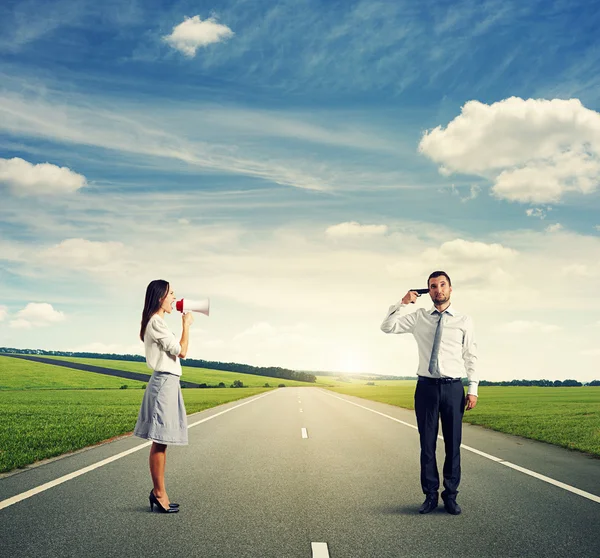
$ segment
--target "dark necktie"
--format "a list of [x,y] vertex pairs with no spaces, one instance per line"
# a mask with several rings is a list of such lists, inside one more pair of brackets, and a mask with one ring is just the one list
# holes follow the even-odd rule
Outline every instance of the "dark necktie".
[[441,377],[441,373],[439,368],[439,364],[438,357],[443,328],[444,327],[443,320],[444,313],[440,313],[436,310],[439,315],[439,317],[434,337],[434,340],[428,369],[431,375],[435,377]]

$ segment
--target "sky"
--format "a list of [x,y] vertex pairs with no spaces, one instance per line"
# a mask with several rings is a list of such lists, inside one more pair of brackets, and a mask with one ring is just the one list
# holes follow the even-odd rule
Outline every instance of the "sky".
[[[138,335],[146,285],[155,278],[168,280],[178,298],[210,299],[210,316],[195,315],[188,357],[304,370],[414,375],[418,365],[416,344],[411,335],[386,335],[379,328],[389,309],[410,289],[425,287],[429,272],[444,269],[453,281],[452,305],[474,319],[480,379],[600,379],[600,50],[597,39],[600,11],[595,3],[572,1],[323,1],[309,0],[165,1],[12,0],[0,4],[0,346],[34,349],[144,354]],[[181,315],[175,312],[166,319],[174,333],[181,334]],[[415,307],[431,308],[431,299],[424,295]]]

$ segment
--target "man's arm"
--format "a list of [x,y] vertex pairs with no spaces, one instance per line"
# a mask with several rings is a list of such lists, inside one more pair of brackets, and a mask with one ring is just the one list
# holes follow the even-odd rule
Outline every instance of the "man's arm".
[[406,311],[408,305],[416,300],[418,294],[413,291],[409,291],[402,300],[402,301],[390,307],[388,313],[381,326],[381,330],[387,333],[393,333],[397,334],[408,333],[412,333],[417,319],[416,312],[414,312],[407,314]]
[[467,411],[471,409],[477,404],[479,377],[476,366],[477,362],[477,346],[474,335],[474,327],[471,317],[467,318],[463,342],[462,355],[465,365],[468,382],[468,389],[466,407]]

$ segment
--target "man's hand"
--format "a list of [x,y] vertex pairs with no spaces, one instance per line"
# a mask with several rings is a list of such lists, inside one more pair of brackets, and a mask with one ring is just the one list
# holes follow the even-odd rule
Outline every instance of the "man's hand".
[[402,304],[407,304],[414,303],[417,299],[419,294],[415,291],[408,291],[406,295],[404,296],[402,300]]
[[476,406],[477,402],[477,396],[470,394],[466,396],[466,402],[465,407],[467,411],[472,409]]

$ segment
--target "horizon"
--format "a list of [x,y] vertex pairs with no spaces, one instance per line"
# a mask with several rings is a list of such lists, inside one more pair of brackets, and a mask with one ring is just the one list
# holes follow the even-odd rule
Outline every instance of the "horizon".
[[[333,376],[337,375],[341,377],[348,376],[364,376],[368,378],[384,378],[406,380],[417,380],[418,376],[400,376],[392,374],[377,374],[366,372],[338,372],[330,370],[315,370],[285,369],[295,372],[303,372],[317,376],[325,374]],[[0,347],[0,357],[3,354],[29,354],[27,353],[11,353],[3,352],[8,350],[15,351],[39,351],[59,353],[65,353],[77,359],[76,352],[51,350],[8,347]],[[110,355],[128,357],[139,357],[145,361],[144,355],[138,354],[98,353],[84,352],[90,355],[107,356]],[[235,362],[211,361],[205,361],[205,359],[185,358],[182,362],[182,366],[186,366],[185,360],[199,360],[207,362],[214,362],[220,364],[229,364],[245,366],[254,366],[247,363]],[[516,381],[557,381],[557,379],[547,378],[515,378],[500,380],[505,382]],[[596,378],[588,381],[582,381],[576,378],[571,377],[561,381],[576,381],[585,385],[591,382],[600,380]],[[274,365],[270,367],[260,367],[256,366],[256,368],[285,368]],[[491,381],[481,377],[480,381]],[[97,358],[96,356],[92,356],[89,358]],[[228,372],[236,373],[234,370]],[[463,380],[467,379],[465,374]],[[224,372],[228,371],[219,369]]]
[[[423,287],[431,270],[444,269],[453,281],[452,305],[474,319],[480,377],[499,382],[509,377],[569,379],[574,370],[584,383],[598,377],[600,295],[594,286],[600,278],[600,56],[596,45],[600,14],[592,4],[509,0],[408,3],[355,0],[340,4],[316,0],[259,2],[117,1],[62,0],[56,4],[30,0],[0,5],[0,344],[82,352],[136,354],[143,347],[137,336],[146,285],[155,278],[168,279],[178,298],[211,299],[211,317],[197,315],[190,334],[189,358],[309,370],[335,370],[401,376],[416,374],[419,356],[412,336],[384,335],[379,329],[388,309],[410,289]],[[175,312],[166,321],[179,336],[181,316]],[[414,307],[432,306],[426,294]]]

